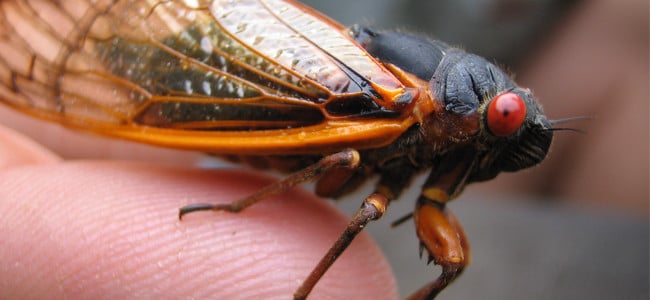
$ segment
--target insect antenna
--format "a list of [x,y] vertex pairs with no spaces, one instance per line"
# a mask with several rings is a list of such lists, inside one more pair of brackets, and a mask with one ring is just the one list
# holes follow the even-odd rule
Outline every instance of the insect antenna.
[[590,120],[594,119],[594,117],[588,116],[578,116],[576,117],[570,117],[561,119],[549,120],[549,122],[551,125],[562,124],[570,122],[586,120]]
[[[561,119],[549,120],[550,125],[555,125],[567,123],[577,121],[587,120],[591,120],[595,118],[588,116],[579,116],[575,117],[570,117]],[[548,128],[544,130],[547,131],[569,131],[583,134],[587,134],[587,132],[583,130],[575,128],[567,127],[551,127],[553,128]]]
[[561,127],[559,128],[549,128],[544,130],[547,131],[569,131],[584,134],[586,135],[588,133],[587,131],[575,128],[565,127]]

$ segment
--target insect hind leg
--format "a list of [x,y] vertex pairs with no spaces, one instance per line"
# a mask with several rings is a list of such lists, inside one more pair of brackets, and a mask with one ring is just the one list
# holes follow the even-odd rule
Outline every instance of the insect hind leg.
[[[326,156],[316,163],[307,167],[261,189],[249,196],[227,204],[193,204],[183,207],[179,211],[179,219],[189,213],[199,211],[218,211],[239,212],[263,199],[286,191],[301,183],[315,178],[330,170],[340,168],[352,170],[360,166],[360,156],[357,150],[351,149],[346,150]],[[294,294],[294,299],[305,299],[320,279],[342,253],[370,221],[377,220],[384,214],[389,201],[387,197],[379,193],[374,193],[366,198],[343,232]]]
[[208,204],[202,203],[192,204],[183,207],[179,209],[179,219],[189,213],[200,211],[224,211],[237,213],[264,199],[287,191],[300,184],[315,178],[325,172],[333,168],[339,167],[353,169],[359,166],[360,162],[360,156],[357,150],[351,149],[344,150],[324,157],[316,163],[305,168],[267,186],[246,197],[230,203],[222,204]]

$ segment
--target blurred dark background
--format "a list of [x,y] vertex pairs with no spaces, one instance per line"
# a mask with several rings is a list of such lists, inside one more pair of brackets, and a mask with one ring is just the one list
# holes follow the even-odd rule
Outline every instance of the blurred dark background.
[[[495,180],[469,187],[459,200],[450,205],[464,225],[472,245],[473,261],[463,276],[439,297],[447,299],[649,299],[649,157],[649,45],[648,1],[639,0],[624,1],[496,0],[330,0],[326,1],[304,0],[307,4],[346,25],[359,24],[419,33],[456,45],[494,61],[516,75],[517,82],[533,90],[550,118],[592,116],[594,120],[565,124],[587,131],[587,135],[557,131],[550,155],[541,166],[514,174],[502,174]],[[392,230],[388,224],[411,210],[419,190],[415,182],[409,193],[391,207],[384,219],[368,227],[372,234],[383,245],[397,275],[403,297],[438,275],[439,271],[418,258],[418,243],[411,222]],[[357,209],[362,193],[344,198],[339,204],[349,211]]]
[[394,29],[425,34],[447,42],[483,56],[493,58],[500,62],[511,66],[525,58],[532,48],[544,42],[543,37],[559,23],[578,4],[578,0],[533,0],[529,1],[509,0],[464,0],[460,1],[446,0],[427,1],[421,0],[381,1],[307,1],[302,1],[334,18],[345,25],[358,24],[369,25],[384,29]]

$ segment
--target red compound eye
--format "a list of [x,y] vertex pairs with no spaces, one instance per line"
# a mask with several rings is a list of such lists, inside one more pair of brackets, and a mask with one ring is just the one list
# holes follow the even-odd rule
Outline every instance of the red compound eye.
[[508,136],[516,132],[522,124],[526,115],[526,106],[522,98],[517,94],[510,92],[506,92],[495,97],[488,106],[487,119],[487,124],[490,131],[497,136]]

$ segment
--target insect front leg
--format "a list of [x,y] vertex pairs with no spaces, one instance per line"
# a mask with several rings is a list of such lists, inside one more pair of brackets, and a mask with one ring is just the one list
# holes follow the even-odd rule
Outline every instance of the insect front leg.
[[360,163],[360,156],[357,150],[351,149],[344,149],[346,150],[326,156],[316,163],[307,167],[265,187],[246,197],[230,203],[222,204],[212,204],[200,203],[188,205],[179,209],[179,219],[189,213],[199,211],[218,211],[239,212],[256,203],[266,198],[285,192],[298,185],[314,178],[329,170],[339,167],[353,169],[357,167]]
[[424,249],[429,253],[428,262],[432,261],[436,264],[442,266],[442,272],[436,280],[426,285],[407,298],[411,300],[422,299],[432,299],[450,283],[461,274],[463,270],[470,262],[470,254],[469,245],[463,229],[453,213],[440,202],[421,196],[418,200],[414,216],[417,234],[421,243],[420,247],[421,255]]
[[410,300],[423,299],[432,299],[449,284],[461,274],[463,270],[470,262],[470,255],[469,244],[464,231],[455,216],[446,205],[448,201],[460,192],[463,188],[468,175],[475,163],[473,152],[460,152],[443,160],[430,175],[425,183],[413,214],[417,235],[420,241],[420,255],[426,249],[428,256],[428,262],[433,262],[442,267],[442,272],[436,280],[424,286],[409,297]]

